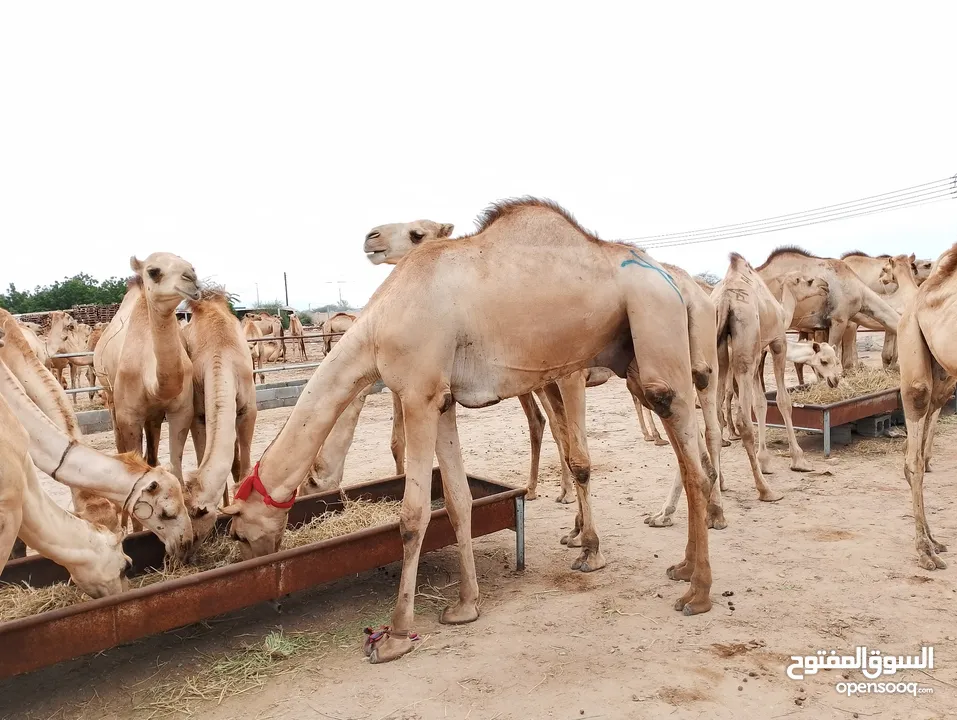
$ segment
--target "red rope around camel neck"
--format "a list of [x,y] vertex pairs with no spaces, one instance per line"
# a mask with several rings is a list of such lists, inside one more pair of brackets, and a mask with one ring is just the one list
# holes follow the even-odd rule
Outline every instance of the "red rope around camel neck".
[[253,469],[252,473],[244,480],[234,493],[234,500],[247,500],[253,489],[262,496],[265,505],[274,507],[280,509],[290,509],[293,505],[297,496],[298,488],[294,490],[292,496],[288,501],[280,502],[273,499],[261,481],[259,474],[259,463],[257,462]]

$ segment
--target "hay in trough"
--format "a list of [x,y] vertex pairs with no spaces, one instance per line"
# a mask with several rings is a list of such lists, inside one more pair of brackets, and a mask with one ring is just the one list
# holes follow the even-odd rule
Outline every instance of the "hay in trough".
[[790,392],[792,403],[816,405],[825,405],[866,395],[884,390],[900,388],[900,373],[879,369],[862,367],[846,372],[843,376],[837,388],[831,388],[824,382],[818,382],[804,388]]
[[[396,501],[348,500],[341,511],[329,511],[298,527],[285,530],[281,546],[282,551],[390,523],[398,519],[401,503]],[[72,584],[56,583],[48,586],[35,588],[28,585],[0,584],[0,623],[70,606],[88,598]],[[191,557],[189,564],[165,564],[163,568],[147,572],[130,579],[130,589],[139,588],[228,565],[241,559],[238,544],[226,535],[217,533],[206,539]],[[437,500],[432,505],[433,509],[442,508],[442,500]]]

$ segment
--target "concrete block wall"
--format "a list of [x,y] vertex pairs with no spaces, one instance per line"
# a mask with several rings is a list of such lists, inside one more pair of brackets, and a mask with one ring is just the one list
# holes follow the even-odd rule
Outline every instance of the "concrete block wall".
[[[285,407],[291,407],[295,405],[307,381],[302,379],[258,385],[256,389],[256,401],[258,410],[264,410]],[[112,424],[109,412],[105,409],[78,412],[77,416],[81,431],[85,434],[97,433],[112,430]],[[382,382],[378,381],[373,388],[372,393],[380,392],[384,387]]]

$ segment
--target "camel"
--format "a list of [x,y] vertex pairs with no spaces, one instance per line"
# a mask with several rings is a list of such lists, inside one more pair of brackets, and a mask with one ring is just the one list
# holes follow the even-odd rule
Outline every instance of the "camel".
[[63,377],[62,370],[66,368],[69,360],[53,358],[54,355],[75,351],[75,323],[72,317],[65,313],[56,310],[50,314],[50,323],[49,330],[42,335],[35,332],[30,326],[36,327],[35,323],[23,324],[18,322],[20,333],[27,341],[42,364],[52,371],[56,380],[65,388],[65,381]]
[[[903,309],[900,299],[896,297],[898,288],[896,283],[886,283],[881,280],[884,268],[890,256],[886,254],[872,257],[860,251],[851,251],[841,255],[841,259],[853,270],[869,288],[886,300],[899,315]],[[865,320],[859,323],[850,322],[842,340],[843,352],[851,357],[844,367],[857,367],[859,363],[857,343],[857,330],[859,325],[869,330],[878,330],[882,329],[879,323]],[[929,274],[933,263],[929,260],[918,260],[912,255],[917,284],[922,283]],[[892,353],[896,353],[896,335],[889,338],[885,335],[885,344],[889,341],[894,344]],[[799,382],[803,383],[803,373],[798,371]]]
[[325,322],[323,332],[329,336],[323,338],[324,351],[327,356],[336,343],[340,340],[341,336],[339,333],[344,333],[357,321],[357,314],[342,312],[338,312],[333,315]]
[[152,468],[136,453],[127,453],[112,457],[84,445],[64,431],[33,402],[15,375],[4,363],[0,361],[0,396],[29,435],[29,453],[36,467],[72,489],[109,502],[140,522],[162,540],[170,559],[179,560],[184,558],[191,545],[193,536],[179,480],[166,469]]
[[[263,338],[262,333],[257,323],[247,314],[241,319],[241,326],[245,336],[250,356],[253,363],[254,370],[262,367],[264,352],[263,343],[256,340]],[[265,383],[265,375],[259,372],[258,377],[260,383]]]
[[798,303],[790,325],[792,329],[805,331],[828,330],[828,343],[836,349],[845,369],[849,369],[853,360],[850,353],[843,352],[841,344],[849,322],[861,322],[868,318],[884,329],[886,338],[881,357],[885,368],[896,362],[896,332],[899,315],[879,295],[869,288],[843,260],[816,257],[799,248],[784,246],[772,251],[765,263],[755,269],[772,293],[777,296],[784,277],[793,271],[809,278],[820,278],[828,285],[827,295],[811,296]]
[[954,319],[953,298],[957,292],[957,243],[941,255],[927,280],[917,288],[915,278],[903,271],[907,263],[893,263],[899,270],[894,274],[903,291],[906,286],[911,294],[899,324],[900,346],[901,394],[907,431],[904,473],[911,490],[913,511],[915,520],[918,563],[925,570],[945,569],[946,564],[939,555],[948,549],[932,535],[925,512],[923,493],[923,479],[931,456],[936,426],[942,407],[952,395],[957,384],[957,347],[954,343],[952,330]]
[[146,439],[146,460],[152,467],[158,465],[158,447],[162,423],[165,417],[169,424],[170,461],[175,475],[182,481],[182,454],[193,417],[192,368],[175,314],[181,299],[200,299],[199,283],[194,269],[187,261],[171,253],[152,253],[143,262],[132,256],[130,263],[135,274],[118,311],[104,332],[94,352],[94,366],[98,384],[104,388],[113,423],[117,452],[142,451],[144,432]]
[[[526,393],[589,366],[608,367],[631,382],[630,388],[662,417],[680,468],[689,505],[689,532],[684,561],[669,569],[670,578],[692,583],[674,607],[688,615],[709,611],[711,579],[704,494],[711,484],[700,463],[686,306],[680,292],[663,268],[634,246],[602,241],[582,228],[567,211],[548,201],[526,199],[501,202],[486,210],[472,236],[432,243],[407,256],[382,283],[351,330],[343,336],[311,378],[287,422],[223,512],[232,517],[230,531],[245,558],[277,551],[296,490],[341,412],[359,392],[380,378],[401,399],[406,427],[407,469],[400,527],[404,551],[398,597],[390,627],[370,649],[370,662],[387,662],[410,651],[418,559],[429,518],[433,454],[438,457],[447,509],[458,543],[461,576],[459,600],[440,617],[444,623],[469,623],[478,617],[478,588],[471,542],[471,501],[456,428],[456,404],[478,409]],[[583,518],[581,565],[599,552],[592,526],[587,451],[583,433],[569,432],[566,461],[574,474]]]
[[[829,290],[827,282],[818,278],[806,278],[795,272],[776,278],[777,299],[759,274],[738,253],[731,253],[729,270],[712,294],[718,316],[719,396],[725,398],[732,377],[738,389],[738,425],[749,460],[760,500],[770,502],[778,501],[784,496],[770,487],[762,475],[771,472],[770,456],[765,445],[765,421],[767,402],[763,391],[762,358],[765,347],[771,352],[777,389],[778,406],[785,423],[788,438],[792,470],[802,472],[811,470],[797,441],[791,418],[791,403],[784,376],[787,349],[786,332],[791,323],[796,308],[812,300],[826,296]],[[752,413],[758,424],[758,448],[755,452]],[[829,378],[829,384],[836,385],[837,379]]]
[[308,359],[303,338],[304,332],[303,326],[298,316],[294,313],[290,313],[289,318],[289,324],[288,335],[292,337],[293,341],[293,345],[302,361],[304,362]]
[[[55,425],[77,443],[82,443],[82,434],[72,407],[62,387],[32,350],[29,339],[29,331],[19,326],[10,314],[0,308],[0,326],[5,332],[5,345],[0,350],[0,360],[13,374],[24,388],[30,398]],[[86,490],[72,489],[72,496],[75,514],[86,520],[103,525],[113,531],[119,532],[121,528],[117,508],[108,500]]]
[[126,573],[131,566],[131,560],[124,554],[120,537],[107,529],[90,523],[62,509],[42,489],[30,452],[31,438],[4,399],[0,398],[0,490],[0,569],[2,569],[18,535],[30,547],[68,570],[74,583],[90,597],[97,598],[122,592],[127,586]]
[[[71,365],[71,372],[74,367],[77,369],[77,382],[79,379],[79,371],[84,370],[88,385],[91,389],[96,386],[95,374],[93,364],[93,354],[70,359]],[[102,322],[95,324],[91,329],[87,337],[85,345],[82,349],[89,353],[93,353],[108,323]],[[90,402],[94,399],[96,392],[91,390],[89,394]],[[74,385],[75,388],[80,385]]]
[[195,538],[198,542],[207,536],[215,524],[220,497],[228,505],[228,477],[231,472],[236,484],[250,473],[250,451],[257,413],[253,366],[241,324],[229,308],[225,291],[214,288],[204,288],[199,300],[189,302],[193,315],[184,335],[193,373],[192,385],[194,406],[192,435],[199,468],[186,474],[187,505],[192,521]]
[[244,317],[248,317],[260,330],[263,338],[277,338],[266,342],[259,343],[262,360],[272,363],[285,359],[285,352],[284,331],[282,325],[281,318],[265,313],[247,313]]

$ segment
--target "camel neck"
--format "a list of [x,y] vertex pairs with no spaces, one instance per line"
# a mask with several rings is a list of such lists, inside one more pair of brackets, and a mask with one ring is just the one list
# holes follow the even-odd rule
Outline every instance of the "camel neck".
[[904,300],[909,303],[916,294],[919,288],[914,277],[908,270],[900,271],[895,268],[895,278],[898,284],[898,291]]
[[797,304],[797,302],[793,294],[787,286],[783,284],[782,289],[781,305],[784,311],[784,321],[785,329],[789,328],[791,324]]
[[157,395],[162,399],[168,399],[178,396],[182,390],[184,379],[183,349],[179,326],[174,312],[166,313],[157,311],[144,296],[147,308],[153,353],[155,359]]

